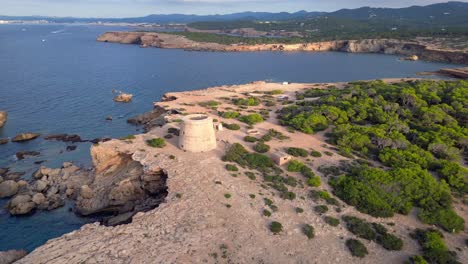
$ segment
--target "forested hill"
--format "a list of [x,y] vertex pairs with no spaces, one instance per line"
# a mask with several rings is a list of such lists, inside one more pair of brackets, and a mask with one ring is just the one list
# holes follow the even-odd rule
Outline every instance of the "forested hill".
[[319,17],[334,17],[343,19],[364,20],[377,20],[408,21],[414,23],[446,23],[446,25],[454,25],[468,18],[468,3],[464,2],[449,2],[423,6],[415,6],[404,8],[377,8],[365,7],[354,9],[344,9],[333,12],[316,12],[300,11],[292,13],[284,12],[277,13],[265,12],[245,12],[229,14],[203,15],[169,14],[154,14],[142,17],[124,18],[85,18],[63,17],[27,16],[0,16],[0,20],[22,20],[26,21],[35,20],[45,20],[50,22],[65,23],[71,23],[76,22],[85,23],[102,21],[100,22],[129,23],[189,23],[205,21],[231,21],[238,20],[261,21],[271,21],[304,20]]

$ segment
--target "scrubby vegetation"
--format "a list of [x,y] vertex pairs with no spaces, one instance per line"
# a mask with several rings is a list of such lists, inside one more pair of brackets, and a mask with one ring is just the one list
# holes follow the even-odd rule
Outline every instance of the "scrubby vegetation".
[[449,251],[443,239],[443,235],[438,231],[430,229],[424,230],[420,229],[416,229],[412,234],[411,232],[411,237],[417,240],[422,247],[423,255],[422,257],[416,256],[411,258],[409,262],[416,263],[430,263],[440,264],[445,263],[456,264],[460,263],[456,258],[456,253],[452,251]]
[[237,124],[233,123],[234,124],[223,123],[223,127],[227,128],[225,129],[234,130],[240,130],[241,127]]
[[250,97],[245,99],[243,98],[237,98],[232,100],[233,104],[237,105],[238,106],[256,106],[260,105],[261,102],[259,98],[255,97]]
[[[336,195],[362,212],[378,217],[391,217],[396,213],[407,214],[415,206],[421,208],[419,217],[424,223],[435,224],[451,233],[463,230],[464,220],[453,211],[451,191],[462,194],[467,194],[467,170],[458,162],[467,155],[466,151],[468,132],[467,126],[468,106],[468,81],[419,81],[388,84],[380,81],[351,83],[346,89],[310,90],[300,96],[307,97],[321,97],[317,100],[298,102],[294,105],[285,107],[280,111],[279,117],[283,125],[292,127],[305,133],[313,133],[332,127],[332,132],[327,134],[329,143],[336,145],[340,153],[346,156],[353,154],[364,158],[377,160],[388,166],[389,170],[372,168],[364,164],[355,167],[341,176],[330,181]],[[439,178],[434,177],[431,172],[436,174]]]
[[246,115],[239,117],[239,121],[243,122],[249,125],[252,125],[263,122],[264,120],[262,116],[262,115],[255,113],[254,114]]
[[340,224],[340,220],[336,218],[329,216],[325,216],[324,219],[324,221],[328,224],[332,226],[338,226]]
[[273,168],[274,164],[272,160],[268,157],[264,155],[256,153],[249,153],[240,143],[234,143],[229,149],[223,157],[222,160],[226,162],[234,162],[238,164],[243,167],[250,167],[248,168],[264,171],[269,168]]
[[367,249],[363,243],[358,240],[354,239],[349,239],[346,241],[346,245],[350,251],[353,256],[362,258],[366,256],[368,253]]
[[146,141],[147,145],[156,148],[162,148],[166,146],[166,141],[162,138],[155,138]]
[[362,219],[352,216],[344,216],[341,218],[345,221],[347,229],[358,237],[363,238],[367,240],[371,240],[376,242],[386,249],[389,250],[401,250],[403,246],[403,241],[395,235],[388,233],[388,231],[383,225],[376,223],[369,223]]
[[329,208],[328,210],[328,206],[324,205],[319,205],[314,207],[314,211],[320,214],[324,214],[324,213],[328,212]]
[[254,147],[254,150],[259,153],[265,153],[269,151],[270,150],[270,146],[262,142],[258,142]]
[[289,148],[287,148],[286,151],[289,155],[296,157],[307,157],[308,155],[308,154],[307,150],[301,148],[291,147]]
[[308,239],[311,239],[315,237],[315,232],[314,227],[310,226],[312,225],[306,224],[302,227],[302,233],[303,231],[304,235],[306,235]]
[[283,229],[283,228],[282,224],[276,221],[273,221],[270,225],[270,231],[274,233],[275,234],[276,234],[280,233]]
[[230,164],[226,164],[225,168],[229,171],[238,171],[239,169],[238,170],[237,166]]
[[251,136],[246,136],[245,138],[244,136],[244,141],[247,142],[253,143],[258,141],[259,140],[255,137]]
[[219,115],[224,118],[229,119],[234,119],[239,117],[240,115],[240,113],[238,112],[231,112],[233,111],[229,112],[229,111],[227,112],[219,112]]
[[211,108],[215,108],[221,104],[222,103],[212,100],[209,101],[201,102],[198,104],[203,107]]
[[128,135],[124,137],[119,138],[121,139],[119,140],[133,140],[137,138],[133,135]]
[[322,157],[322,155],[319,151],[313,150],[311,150],[310,155],[313,157]]

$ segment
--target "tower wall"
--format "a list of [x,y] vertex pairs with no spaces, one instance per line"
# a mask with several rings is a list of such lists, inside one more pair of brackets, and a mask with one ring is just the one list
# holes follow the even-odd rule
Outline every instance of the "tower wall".
[[205,115],[200,114],[196,115],[189,115],[184,118],[181,127],[179,139],[179,148],[186,151],[193,152],[206,152],[212,150],[216,148],[216,140],[214,128],[213,123],[213,119]]

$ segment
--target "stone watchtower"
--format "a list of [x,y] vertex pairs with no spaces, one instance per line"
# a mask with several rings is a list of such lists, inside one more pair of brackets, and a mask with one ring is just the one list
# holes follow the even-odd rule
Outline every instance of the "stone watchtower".
[[213,119],[207,115],[199,114],[195,114],[193,115],[189,115],[183,118],[183,123],[182,121],[179,139],[179,148],[186,151],[193,152],[206,152],[212,150],[216,148],[216,140],[214,128],[213,123]]

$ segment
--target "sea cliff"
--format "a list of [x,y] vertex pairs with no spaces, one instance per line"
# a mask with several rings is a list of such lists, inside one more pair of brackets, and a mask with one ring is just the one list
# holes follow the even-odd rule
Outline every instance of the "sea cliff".
[[417,55],[421,60],[440,62],[444,62],[458,64],[468,64],[468,53],[464,50],[446,50],[441,48],[431,47],[416,41],[404,41],[392,39],[343,40],[294,44],[268,44],[248,45],[238,44],[228,45],[216,43],[200,42],[193,41],[183,36],[163,33],[147,32],[107,32],[98,37],[97,41],[127,44],[137,44],[143,47],[152,47],[174,49],[182,49],[196,51],[213,51],[236,52],[263,51],[304,51],[308,52],[329,51],[336,51],[354,53],[374,53],[393,54],[405,56]]

